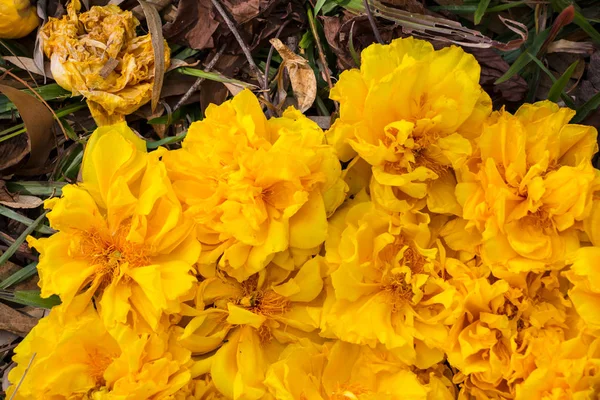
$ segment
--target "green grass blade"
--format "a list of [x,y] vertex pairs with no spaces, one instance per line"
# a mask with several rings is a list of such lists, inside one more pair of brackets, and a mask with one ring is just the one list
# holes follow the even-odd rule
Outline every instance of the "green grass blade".
[[[553,86],[557,81],[557,80],[553,74],[548,70],[540,60],[536,57],[529,55],[531,58],[546,75],[550,78],[553,83]],[[576,106],[573,100],[566,94],[561,92],[560,96],[565,103],[568,107],[575,110]]]
[[548,94],[548,100],[555,102],[557,102],[564,90],[575,70],[577,66],[579,61],[577,60],[567,68],[567,69],[560,78],[555,81],[550,90]]
[[[71,97],[71,92],[64,89],[57,84],[55,83],[38,87],[33,89],[46,101],[51,100],[63,99]],[[16,106],[5,96],[1,94],[0,99],[0,113],[3,113],[17,110]],[[26,89],[22,92],[32,93],[30,89]]]
[[48,211],[47,211],[42,214],[31,224],[26,228],[23,232],[15,241],[0,257],[0,266],[10,259],[18,249],[21,244],[26,240],[27,236],[31,234],[35,229],[39,225],[40,225],[45,218]]
[[182,67],[177,69],[178,72],[183,74],[197,77],[218,82],[234,84],[246,88],[256,88],[256,86],[242,81],[231,78],[228,78],[218,73],[204,71],[204,70],[187,67]]
[[[6,217],[29,226],[31,224],[35,221],[22,215],[7,207],[0,205],[0,214]],[[54,230],[45,225],[40,225],[34,229],[36,231],[43,234],[52,234],[56,232]]]
[[577,25],[589,35],[596,44],[600,44],[600,34],[590,23],[582,14],[576,11],[574,16],[573,22]]
[[62,193],[62,188],[68,183],[59,182],[31,181],[18,181],[14,182],[7,182],[6,185],[9,192],[29,195],[46,197],[55,196],[60,196]]
[[8,290],[2,290],[0,293],[0,298],[4,299],[4,300],[20,304],[41,308],[50,309],[55,306],[61,303],[59,296],[53,295],[47,298],[41,298],[40,292],[36,290],[18,291],[13,292]]
[[576,115],[571,122],[575,123],[579,123],[583,122],[590,112],[594,111],[600,107],[600,92],[598,92],[590,99],[578,109]]
[[38,262],[34,262],[17,271],[2,281],[0,283],[0,289],[4,290],[29,278],[37,273],[37,268]]
[[326,0],[317,0],[317,1],[315,5],[314,11],[314,15],[317,15],[323,6],[326,2]]
[[474,14],[474,21],[475,25],[478,25],[483,17],[490,3],[490,0],[480,0],[476,10]]
[[156,141],[147,141],[147,149],[152,150],[164,145],[175,143],[176,143],[184,139],[187,133],[187,131],[180,134],[179,135],[166,137],[160,140]]
[[534,39],[530,47],[525,50],[515,61],[510,67],[505,74],[496,80],[495,84],[499,84],[504,82],[516,75],[532,61],[531,56],[535,57],[541,48],[545,40],[548,36],[550,32],[550,27],[537,35]]

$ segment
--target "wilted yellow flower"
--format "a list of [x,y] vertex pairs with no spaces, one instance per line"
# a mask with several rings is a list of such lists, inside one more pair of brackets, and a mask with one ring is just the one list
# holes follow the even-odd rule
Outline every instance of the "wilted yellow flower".
[[600,332],[600,247],[582,247],[576,251],[568,261],[572,265],[565,275],[573,285],[568,291],[569,297],[582,320],[593,330]]
[[346,186],[341,177],[340,163],[332,147],[324,143],[324,134],[318,126],[293,108],[288,108],[281,118],[266,119],[256,97],[248,89],[219,106],[209,105],[204,120],[192,124],[183,143],[183,148],[166,154],[164,159],[178,196],[198,225],[198,236],[204,247],[200,268],[213,267],[217,260],[220,268],[241,282],[271,262],[290,270],[302,264],[308,257],[317,253],[327,234],[327,218],[344,199]]
[[322,326],[323,333],[348,342],[373,346],[382,343],[404,362],[424,369],[441,361],[444,355],[443,346],[447,338],[449,327],[456,319],[457,301],[454,287],[444,280],[444,248],[429,248],[432,237],[428,228],[429,218],[428,214],[414,213],[391,215],[378,209],[370,201],[362,202],[357,198],[356,204],[350,205],[339,211],[330,221],[331,229],[326,244],[326,257],[333,271],[331,275],[332,287],[325,305]]
[[98,128],[89,140],[82,166],[83,184],[64,186],[62,198],[47,200],[45,207],[53,210],[47,215],[50,223],[58,232],[50,237],[42,239],[28,238],[30,245],[40,252],[39,270],[41,294],[44,298],[56,293],[67,306],[78,293],[86,293],[88,297],[96,296],[100,314],[109,329],[116,323],[128,323],[141,330],[156,330],[164,313],[176,313],[180,311],[182,298],[192,292],[195,278],[191,273],[201,247],[194,237],[192,223],[184,220],[181,206],[172,189],[160,157],[163,151],[146,153],[144,141],[136,136],[124,123],[118,125]]
[[514,116],[504,111],[497,112],[489,119],[479,140],[480,160],[474,160],[460,172],[460,182],[456,188],[457,197],[463,208],[463,218],[468,221],[466,229],[472,228],[481,233],[481,254],[485,262],[498,268],[505,268],[514,273],[533,271],[540,272],[548,268],[561,268],[568,253],[579,246],[577,224],[591,214],[592,196],[597,174],[591,163],[591,158],[597,149],[596,139],[597,133],[593,127],[567,124],[576,112],[547,101],[521,107]]
[[181,347],[166,333],[156,333],[139,336],[122,324],[113,330],[112,335],[107,331],[93,306],[89,305],[82,313],[72,313],[72,308],[65,312],[63,305],[53,309],[48,317],[42,319],[15,350],[13,360],[18,364],[8,375],[12,385],[6,393],[10,399],[15,391],[15,386],[25,374],[14,400],[41,399],[93,399],[98,400],[121,399],[167,399],[190,381],[190,373],[184,366],[190,361],[190,353]]
[[430,43],[412,38],[394,40],[390,45],[373,44],[363,51],[360,70],[355,69],[342,72],[339,81],[331,92],[331,98],[340,102],[340,117],[329,130],[328,139],[338,150],[341,159],[345,161],[357,155],[367,161],[372,167],[371,193],[374,202],[391,211],[404,211],[412,207],[420,208],[426,204],[431,212],[460,214],[460,210],[453,193],[456,180],[449,167],[459,168],[473,152],[471,140],[479,135],[481,124],[491,110],[491,100],[479,85],[480,67],[473,56],[454,46],[435,51]]
[[269,367],[265,383],[273,397],[277,399],[302,400],[334,400],[338,399],[369,400],[379,399],[400,400],[450,400],[455,399],[454,389],[443,367],[424,371],[414,370],[401,362],[390,352],[379,346],[372,348],[339,341],[319,345],[303,339],[298,343],[289,345],[281,355],[278,361]]
[[33,31],[39,24],[40,20],[37,15],[36,6],[29,0],[0,0],[0,29],[0,38],[5,39],[15,39],[24,37]]
[[323,277],[326,272],[324,260],[318,257],[308,261],[297,271],[293,273],[271,266],[240,284],[234,279],[221,275],[205,280],[199,285],[197,303],[199,309],[194,318],[188,323],[179,339],[181,344],[196,354],[208,353],[218,348],[212,360],[210,372],[215,385],[226,397],[236,399],[261,399],[266,390],[262,382],[268,365],[275,361],[287,343],[294,342],[303,337],[309,337],[319,340],[315,331],[319,328],[322,300]]
[[[130,11],[122,11],[117,5],[93,6],[89,11],[78,14],[81,7],[80,0],[72,0],[67,7],[67,15],[60,19],[52,18],[40,29],[44,52],[51,62],[51,70],[54,78],[59,85],[75,95],[81,95],[85,97],[93,117],[98,125],[107,125],[123,121],[125,116],[135,111],[151,99],[154,79],[154,55],[150,34],[136,37],[136,27],[140,24]],[[165,41],[165,66],[169,67],[170,59],[169,48]],[[109,68],[114,62],[114,69]]]

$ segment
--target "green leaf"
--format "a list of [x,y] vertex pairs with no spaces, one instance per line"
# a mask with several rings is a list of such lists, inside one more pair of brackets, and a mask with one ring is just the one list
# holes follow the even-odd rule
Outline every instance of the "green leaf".
[[577,60],[567,68],[567,69],[559,79],[555,81],[550,90],[548,94],[548,100],[555,102],[557,102],[574,72],[578,64],[579,60]]
[[192,68],[188,67],[182,67],[177,69],[178,72],[186,75],[204,78],[205,79],[218,82],[234,84],[246,88],[257,88],[256,86],[242,81],[231,78],[228,78],[218,73],[214,72],[209,72],[199,69]]
[[350,11],[355,12],[360,12],[364,11],[364,7],[363,2],[362,0],[335,0],[336,3],[342,7]]
[[314,45],[314,38],[311,31],[307,30],[303,35],[299,43],[299,47],[306,50]]
[[490,1],[491,0],[480,0],[476,10],[474,14],[474,20],[475,26],[479,24],[489,5]]
[[2,281],[0,283],[0,289],[4,290],[29,278],[37,273],[37,262],[34,262],[22,268],[11,275]]
[[548,36],[550,32],[550,27],[537,35],[534,39],[530,47],[525,50],[515,61],[510,67],[505,74],[495,81],[495,84],[499,84],[504,82],[508,80],[512,77],[516,75],[532,61],[531,56],[536,57],[543,44],[545,40]]
[[152,150],[164,145],[175,143],[176,143],[183,140],[187,134],[187,132],[184,132],[180,134],[179,135],[166,137],[160,140],[156,141],[147,141],[147,149]]
[[10,291],[4,290],[0,292],[0,298],[9,301],[17,303],[34,307],[49,309],[62,303],[57,295],[53,295],[47,298],[41,298],[40,292],[36,290],[18,291]]
[[174,122],[179,120],[182,116],[182,108],[179,108],[174,112],[170,115],[166,115],[148,120],[147,123],[153,125],[155,124],[160,125],[166,124],[168,126]]
[[[0,205],[0,214],[6,217],[26,225],[31,225],[34,221],[31,219],[18,213],[7,207]],[[54,230],[45,225],[40,225],[34,229],[36,231],[43,234],[52,234],[56,232]]]
[[328,0],[317,0],[316,4],[315,5],[314,11],[314,15],[317,15],[323,6],[326,2]]
[[7,182],[6,186],[9,192],[29,195],[46,197],[55,196],[60,196],[62,193],[62,188],[68,183],[60,182],[32,181],[16,181],[14,182]]
[[350,30],[349,40],[348,45],[349,43],[349,50],[352,57],[357,67],[360,67],[361,63],[361,59],[354,46],[353,39],[353,29]]
[[39,225],[40,225],[45,218],[48,211],[43,212],[36,220],[32,222],[6,251],[0,255],[0,266],[4,264],[18,249],[21,244],[26,240],[27,236],[31,234],[35,229]]
[[[71,97],[71,92],[64,89],[57,84],[49,84],[33,89],[46,101],[50,100],[63,99]],[[0,99],[0,113],[3,113],[17,110],[16,106],[5,96],[1,94]],[[30,90],[25,88],[24,92],[31,94],[33,92]]]
[[[554,76],[544,65],[537,57],[532,56],[528,54],[528,55],[538,66],[551,80],[553,84],[558,81]],[[576,109],[574,101],[566,94],[561,92],[560,96],[568,107],[572,109]],[[532,102],[536,94],[532,92],[531,94]]]
[[576,115],[571,122],[575,123],[579,123],[583,122],[590,112],[594,111],[600,107],[600,92],[598,92],[578,109]]
[[576,11],[573,21],[576,24],[589,35],[596,44],[600,44],[600,34],[590,23],[580,12]]

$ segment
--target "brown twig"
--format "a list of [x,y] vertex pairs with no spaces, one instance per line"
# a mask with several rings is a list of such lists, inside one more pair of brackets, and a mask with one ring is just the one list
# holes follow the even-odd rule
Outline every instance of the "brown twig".
[[[312,15],[309,15],[309,22],[312,33],[316,43],[320,61],[323,69],[323,73],[325,74],[326,80],[330,90],[333,88],[333,85],[330,74],[325,57],[322,45],[319,36],[318,31],[314,19],[317,17],[311,18]],[[338,103],[334,101],[336,111],[339,111],[339,107]]]
[[[224,9],[219,0],[211,0],[212,3],[222,17],[237,41],[242,49],[252,70],[256,77],[257,81],[261,82],[260,77],[262,74],[259,68],[253,59],[250,51],[248,47]],[[263,86],[262,89],[266,89]]]
[[[206,79],[200,76],[176,104],[173,108],[173,112],[180,108],[191,96],[197,90],[204,81]],[[226,44],[223,44],[215,55],[207,65],[204,70],[208,72],[212,70],[224,52],[226,48]]]
[[369,2],[368,0],[363,0],[364,7],[369,21],[376,39],[379,44],[384,44],[384,43],[378,29],[376,25],[376,22],[371,12]]

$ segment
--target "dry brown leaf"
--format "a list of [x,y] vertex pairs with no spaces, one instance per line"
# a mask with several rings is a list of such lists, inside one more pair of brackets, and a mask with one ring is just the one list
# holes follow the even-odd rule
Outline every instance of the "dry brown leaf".
[[163,31],[165,37],[170,41],[178,42],[187,44],[191,48],[200,50],[214,47],[213,35],[219,26],[219,22],[216,19],[210,0],[180,0],[177,9],[177,14],[173,22],[165,24]]
[[594,44],[590,42],[577,42],[561,39],[553,42],[548,45],[547,53],[563,53],[584,54],[582,55],[591,54],[594,52]]
[[200,60],[197,60],[197,61],[193,63],[189,63],[183,60],[179,59],[172,59],[169,67],[166,72],[169,72],[175,69],[182,67],[193,67],[197,66],[200,62]]
[[[297,108],[303,113],[310,108],[315,101],[317,90],[317,83],[315,75],[307,60],[300,56],[294,53],[278,39],[275,38],[270,40],[271,43],[283,59],[278,74],[279,78],[283,76],[283,69],[287,69],[292,87],[297,104]],[[284,99],[280,96],[280,101]]]
[[27,170],[32,170],[44,166],[54,145],[54,137],[52,129],[53,123],[53,115],[44,104],[35,97],[22,91],[6,85],[0,85],[0,91],[10,99],[15,105],[20,114],[26,129],[26,132],[10,139],[0,142],[0,171],[9,167],[14,166],[22,160],[28,152],[30,156],[26,163],[16,171],[20,174],[27,173]]
[[164,56],[165,48],[165,43],[162,32],[162,22],[157,10],[154,6],[142,0],[138,0],[139,3],[146,17],[146,21],[151,37],[154,54],[154,79],[152,91],[151,108],[154,112],[159,101],[166,68]]
[[318,124],[321,129],[326,130],[330,128],[331,126],[331,117],[329,116],[308,116],[308,118]]
[[0,200],[0,204],[4,205],[11,208],[23,209],[27,209],[36,208],[43,204],[43,200],[37,197],[28,195],[17,195],[14,201],[10,201]]
[[37,323],[37,319],[25,314],[23,314],[15,310],[4,303],[0,303],[0,329],[11,332],[23,337],[26,336]]
[[7,56],[2,57],[7,61],[13,64],[19,68],[23,69],[35,74],[45,76],[51,79],[54,79],[52,75],[49,63],[45,63],[43,73],[40,69],[36,64],[35,60],[27,57]]

